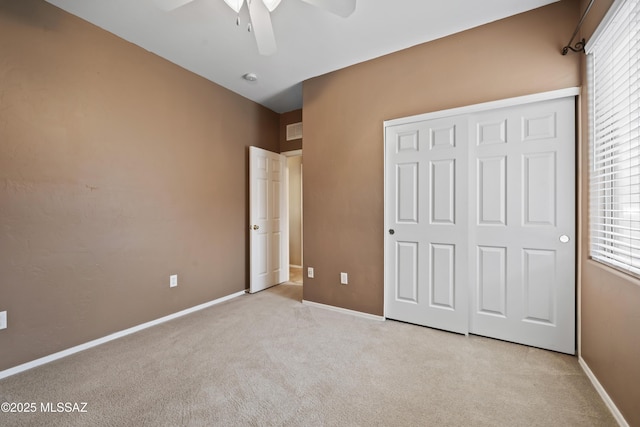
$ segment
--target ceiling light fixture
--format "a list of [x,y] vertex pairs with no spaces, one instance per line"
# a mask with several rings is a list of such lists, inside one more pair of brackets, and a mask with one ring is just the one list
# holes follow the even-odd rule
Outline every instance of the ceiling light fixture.
[[251,82],[254,82],[258,80],[258,76],[254,73],[247,73],[242,76],[243,78],[244,79]]
[[273,12],[278,6],[279,5],[281,0],[263,0],[263,2],[269,11],[269,12]]
[[[227,5],[237,13],[241,10],[245,0],[224,0]],[[261,0],[270,12],[273,12],[277,8],[281,1],[282,0]],[[248,5],[252,0],[247,0]]]
[[225,3],[232,9],[237,13],[239,13],[240,9],[241,9],[244,2],[244,0],[224,0]]

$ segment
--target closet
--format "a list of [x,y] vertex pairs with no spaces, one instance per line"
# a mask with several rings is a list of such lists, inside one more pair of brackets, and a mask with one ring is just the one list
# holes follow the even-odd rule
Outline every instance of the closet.
[[471,333],[571,354],[575,353],[575,101],[577,88],[558,91],[393,120],[385,122],[385,317],[464,334]]

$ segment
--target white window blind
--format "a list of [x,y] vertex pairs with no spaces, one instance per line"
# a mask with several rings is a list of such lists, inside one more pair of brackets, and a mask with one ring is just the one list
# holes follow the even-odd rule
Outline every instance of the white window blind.
[[589,105],[591,150],[590,191],[590,254],[592,258],[636,275],[640,275],[640,50],[640,0],[616,0],[587,46],[589,81]]

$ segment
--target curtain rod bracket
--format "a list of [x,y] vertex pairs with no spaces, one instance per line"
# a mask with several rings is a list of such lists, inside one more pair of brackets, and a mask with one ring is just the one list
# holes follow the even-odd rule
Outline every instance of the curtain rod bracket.
[[585,50],[586,40],[583,38],[574,45],[573,47],[570,45],[565,46],[562,50],[562,55],[566,55],[568,52],[570,50],[577,53],[578,52],[584,52]]
[[576,43],[573,47],[571,46],[574,39],[580,30],[584,21],[592,6],[595,0],[590,0],[590,1],[581,17],[581,18],[571,38],[567,44],[562,50],[562,55],[566,55],[570,49],[572,52],[585,52],[585,48],[586,42],[584,38]]

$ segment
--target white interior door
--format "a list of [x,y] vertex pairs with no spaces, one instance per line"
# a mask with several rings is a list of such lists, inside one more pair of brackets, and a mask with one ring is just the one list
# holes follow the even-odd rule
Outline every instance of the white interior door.
[[467,334],[468,323],[467,282],[466,272],[467,258],[467,196],[466,191],[468,142],[466,120],[458,118],[449,118],[390,127],[386,128],[386,165],[387,225],[385,245],[387,263],[386,280],[385,315],[390,318]]
[[285,281],[289,280],[288,255],[288,237],[287,204],[285,180],[286,162],[285,156],[255,147],[250,147],[249,169],[250,193],[250,226],[250,292],[254,293]]
[[575,125],[574,96],[561,98],[432,119],[412,119],[385,127],[385,317],[462,333],[467,332],[572,354],[575,350]]
[[575,350],[575,231],[574,156],[575,136],[574,101],[572,97],[491,111],[470,116],[470,126],[473,142],[470,146],[473,162],[470,169],[474,178],[470,191],[473,205],[470,232],[471,310],[470,333],[482,335],[572,354]]

